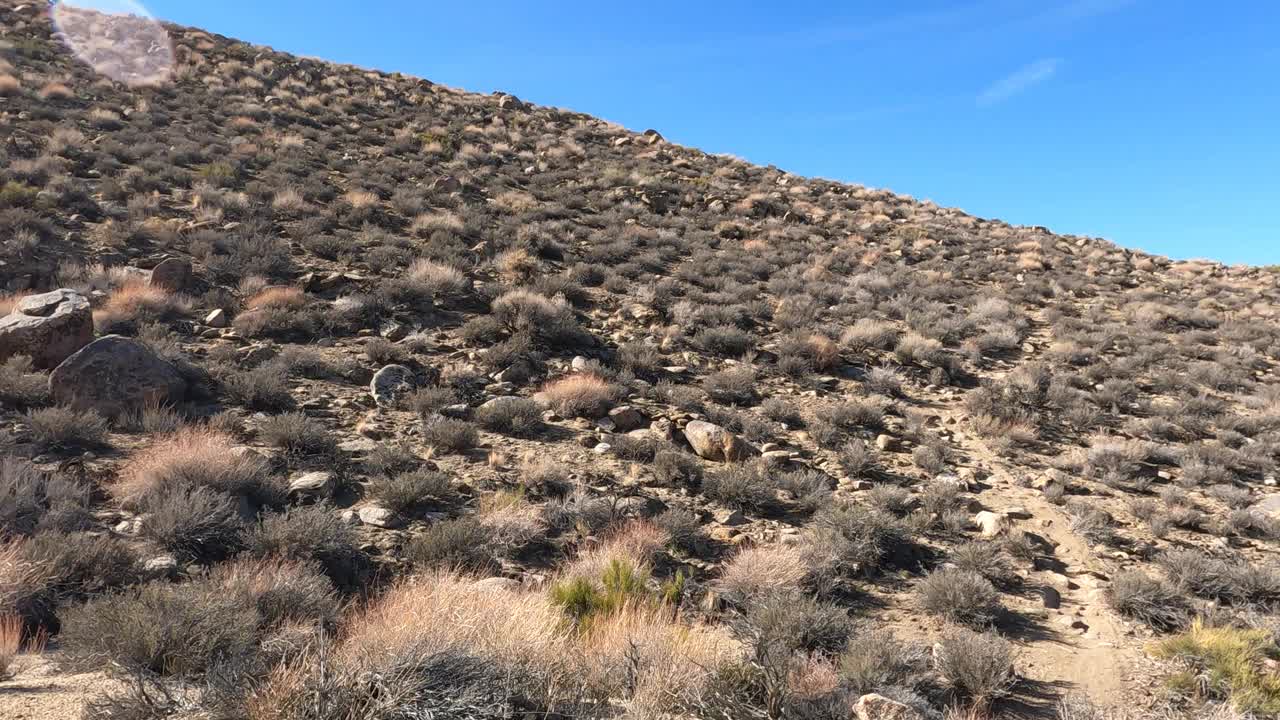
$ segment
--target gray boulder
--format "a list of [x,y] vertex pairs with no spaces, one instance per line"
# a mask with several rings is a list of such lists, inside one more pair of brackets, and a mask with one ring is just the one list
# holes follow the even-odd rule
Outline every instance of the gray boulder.
[[152,269],[149,279],[149,285],[174,292],[180,292],[188,286],[192,277],[192,267],[189,261],[176,258],[166,258]]
[[52,371],[49,380],[50,393],[56,402],[81,410],[94,410],[107,417],[114,417],[152,405],[174,404],[183,401],[188,384],[179,371],[141,342],[117,335],[109,335],[91,342],[67,358]]
[[30,356],[33,366],[43,369],[53,368],[93,340],[94,330],[92,314],[88,299],[74,290],[60,289],[46,293],[29,296],[20,300],[10,314],[0,319],[0,362],[16,355]]

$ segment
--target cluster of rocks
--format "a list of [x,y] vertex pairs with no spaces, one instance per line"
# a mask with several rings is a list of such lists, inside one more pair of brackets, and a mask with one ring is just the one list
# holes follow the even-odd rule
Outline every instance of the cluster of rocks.
[[18,301],[10,314],[0,319],[0,361],[16,356],[30,357],[34,367],[50,370],[49,391],[54,401],[79,410],[93,410],[106,417],[114,417],[148,406],[168,405],[182,401],[188,389],[188,382],[178,369],[142,342],[116,334],[94,339],[93,317],[88,298],[73,290],[59,289],[50,292],[28,296]]

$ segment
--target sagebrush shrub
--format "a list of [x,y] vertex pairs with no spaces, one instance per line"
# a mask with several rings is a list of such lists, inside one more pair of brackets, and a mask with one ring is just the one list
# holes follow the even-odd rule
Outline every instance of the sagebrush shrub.
[[944,567],[929,574],[918,583],[916,590],[922,609],[930,613],[960,624],[972,626],[986,626],[994,623],[1001,609],[998,593],[990,581],[980,574],[971,570]]

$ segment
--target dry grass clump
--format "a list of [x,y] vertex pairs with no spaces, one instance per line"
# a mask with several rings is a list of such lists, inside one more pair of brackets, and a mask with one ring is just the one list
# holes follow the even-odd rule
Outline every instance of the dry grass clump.
[[945,633],[935,653],[935,668],[945,682],[981,712],[987,709],[993,701],[1009,694],[1018,681],[1013,662],[1013,652],[1011,644],[992,632],[983,633],[957,628]]
[[1139,571],[1133,570],[1116,575],[1107,591],[1107,598],[1113,609],[1122,615],[1142,622],[1158,630],[1172,630],[1185,626],[1190,614],[1190,607],[1185,595],[1173,586],[1157,578],[1153,578]]
[[554,347],[571,347],[583,343],[583,332],[577,322],[570,304],[563,297],[550,298],[529,290],[517,289],[508,292],[495,299],[491,305],[492,315],[501,325],[513,333],[522,333],[539,339]]
[[998,593],[990,581],[977,572],[971,570],[944,567],[931,573],[918,583],[916,590],[921,607],[927,612],[963,625],[976,626],[987,626],[993,624],[1001,611]]
[[120,471],[118,480],[111,488],[112,495],[127,506],[138,507],[149,497],[175,487],[183,486],[204,487],[231,496],[242,496],[260,505],[277,506],[283,503],[286,490],[282,481],[272,475],[265,462],[255,452],[239,450],[237,441],[226,433],[205,427],[188,427],[157,441],[130,457]]
[[47,450],[91,449],[102,446],[107,439],[108,421],[94,410],[77,410],[67,407],[57,406],[27,411],[26,420],[38,445]]
[[1280,712],[1280,680],[1270,668],[1277,650],[1275,637],[1269,630],[1213,626],[1197,619],[1185,633],[1164,640],[1155,647],[1154,655],[1177,662],[1183,667],[1165,680],[1176,693],[1202,701],[1220,701],[1228,704],[1240,713],[1273,716]]
[[561,417],[570,418],[576,417],[599,418],[608,413],[619,394],[618,388],[598,375],[584,373],[571,375],[551,382],[544,386],[540,392],[543,401]]
[[406,274],[408,279],[423,286],[429,294],[437,297],[463,294],[471,291],[471,282],[464,272],[454,267],[427,259],[417,259],[409,267]]
[[90,523],[90,490],[87,486],[56,473],[46,473],[27,461],[15,458],[0,458],[0,515],[0,538],[31,535],[43,530],[78,530]]
[[0,74],[0,96],[10,96],[17,95],[21,90],[21,84],[19,80],[13,76],[8,74]]
[[791,545],[768,545],[743,549],[723,565],[717,585],[728,597],[739,603],[747,603],[753,599],[781,592],[799,590],[809,573],[805,556],[799,547]]
[[233,328],[248,337],[273,337],[277,338],[308,337],[314,331],[315,321],[308,309],[309,300],[305,292],[295,287],[276,286],[263,289],[245,301],[245,310],[233,320]]
[[113,290],[102,307],[94,312],[94,323],[99,333],[135,334],[142,325],[168,321],[191,312],[192,302],[184,296],[142,280],[133,280]]

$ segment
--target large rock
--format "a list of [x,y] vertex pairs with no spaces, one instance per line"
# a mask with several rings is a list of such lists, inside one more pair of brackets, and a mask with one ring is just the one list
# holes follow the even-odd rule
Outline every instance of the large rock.
[[684,429],[684,435],[695,452],[701,457],[712,460],[734,462],[745,460],[758,454],[756,449],[727,430],[717,425],[703,421],[695,420],[689,422]]
[[183,291],[190,283],[192,276],[191,262],[177,258],[166,258],[153,268],[149,277],[149,285],[174,292]]
[[107,417],[113,417],[152,405],[174,404],[183,400],[188,385],[179,371],[145,345],[133,339],[116,335],[108,335],[92,342],[73,354],[56,367],[50,375],[49,384],[51,395],[56,402],[84,410],[92,409]]
[[94,328],[89,300],[74,290],[60,289],[46,293],[28,296],[19,301],[11,313],[0,319],[0,362],[16,355],[25,355],[30,357],[34,366],[43,369],[53,368],[93,340]]
[[905,704],[875,693],[870,693],[860,697],[853,707],[853,716],[859,720],[924,720],[923,716],[917,711]]
[[370,384],[370,393],[379,407],[394,407],[402,398],[415,389],[416,385],[416,379],[413,371],[402,365],[386,365],[375,373]]

